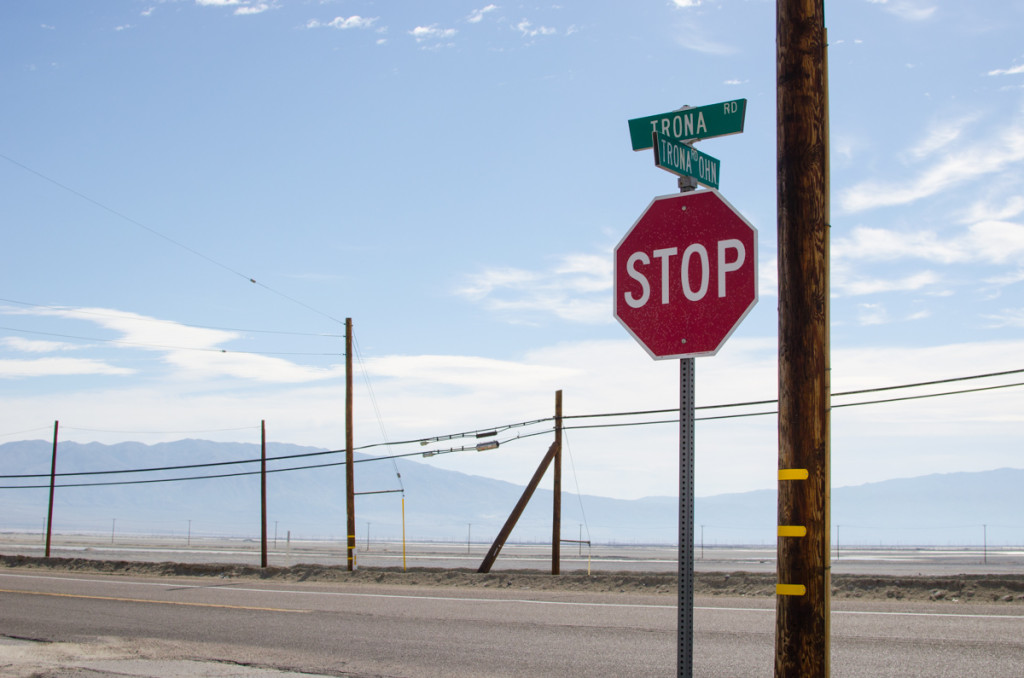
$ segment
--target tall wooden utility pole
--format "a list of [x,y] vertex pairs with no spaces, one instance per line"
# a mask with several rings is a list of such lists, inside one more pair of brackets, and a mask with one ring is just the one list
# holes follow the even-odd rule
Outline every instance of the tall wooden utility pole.
[[268,568],[267,500],[266,467],[266,443],[265,420],[261,420],[261,568]]
[[777,150],[779,322],[779,443],[777,597],[776,608],[775,677],[826,678],[830,673],[830,506],[829,205],[827,50],[823,0],[777,0]]
[[353,402],[352,349],[352,318],[346,318],[345,323],[346,403],[345,407],[346,413],[346,503],[347,525],[347,565],[348,571],[353,571],[355,562],[355,524],[354,501],[354,465]]
[[561,512],[561,460],[562,438],[562,390],[557,390],[555,401],[555,449],[553,479],[553,517],[552,540],[552,575],[560,575],[560,548],[561,538],[560,534]]

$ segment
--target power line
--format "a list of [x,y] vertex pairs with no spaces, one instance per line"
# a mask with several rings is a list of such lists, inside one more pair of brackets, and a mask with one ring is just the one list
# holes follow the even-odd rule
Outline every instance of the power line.
[[[56,475],[61,477],[107,475],[150,472],[159,472],[255,463],[261,460],[253,459],[137,469],[61,473]],[[880,399],[833,405],[833,408],[860,406],[972,393],[1024,386],[1024,382],[892,398]],[[917,386],[957,382],[989,377],[1022,373],[1023,369],[933,381],[916,384],[874,388],[848,392],[852,394],[895,390]],[[389,460],[417,456],[427,457],[456,452],[478,450],[476,446],[387,455],[357,460],[353,463]],[[464,438],[483,433],[488,436],[492,433],[484,428],[472,432],[386,443],[372,443],[354,449],[362,450],[385,445],[397,445]],[[678,423],[678,418],[649,421],[596,424],[584,424],[564,427],[565,430],[576,430],[669,424]],[[267,461],[276,461],[305,458],[344,453],[342,449],[268,457]],[[774,415],[778,412],[774,410],[702,417],[696,420],[704,421]],[[657,414],[678,411],[674,410],[651,410],[643,412],[564,416],[563,419],[598,418],[636,414]],[[503,431],[554,421],[551,417],[501,426],[494,429]],[[552,427],[507,438],[499,445],[553,432]],[[14,475],[0,475],[0,479],[23,479],[49,477],[49,474],[18,474]],[[161,482],[247,475],[259,472],[242,472],[244,473],[176,479],[160,479]],[[773,402],[778,401],[757,401],[753,403],[743,403],[706,406],[703,410]],[[345,462],[278,470],[274,472],[341,465]],[[25,489],[44,486],[7,486],[0,489]],[[143,481],[123,481],[110,484],[130,484],[134,482],[159,482],[153,480]]]
[[[950,391],[939,393],[873,400],[831,405],[831,409],[898,402],[972,393],[1024,386],[1024,382]],[[625,427],[661,424],[678,423],[679,418],[662,420],[603,424],[580,425],[564,427],[568,430],[576,430]],[[779,414],[777,410],[711,416],[705,417],[696,417],[695,421],[706,421],[775,415]],[[648,413],[666,413],[674,410],[661,410],[659,411],[651,411]],[[721,405],[715,407],[729,407],[729,405]],[[615,414],[598,416],[616,416]]]
[[[133,485],[213,479],[259,475],[263,471],[238,471],[240,472],[197,476],[136,480],[110,481],[91,483],[62,483],[54,487],[92,487]],[[105,475],[214,467],[259,462],[261,459],[254,459],[147,469],[60,473],[54,475],[59,477]],[[347,465],[346,461],[334,462],[265,470],[267,474],[343,466]],[[416,456],[425,456],[429,453],[417,452],[354,460],[354,464]],[[334,454],[344,454],[343,450],[322,451],[323,452],[281,456],[266,459],[270,461]],[[467,447],[430,451],[429,456],[468,451],[477,451],[477,447]],[[0,489],[48,489],[49,484],[45,485],[30,485],[0,486]],[[50,477],[50,474],[33,474],[31,475],[20,475],[0,476],[0,479],[12,479]],[[500,443],[505,444],[520,439],[516,437]]]
[[297,299],[259,282],[254,278],[243,273],[203,253],[168,236],[157,230],[102,203],[97,200],[58,181],[0,152],[1,157],[16,166],[92,204],[97,207],[170,243],[226,271],[304,308],[343,325],[342,321]]
[[[358,341],[353,332],[353,343],[355,355],[359,363],[369,395],[372,406],[376,415],[381,434],[386,446],[390,453],[390,446],[387,442],[389,437],[386,432],[384,422],[373,390],[368,371],[366,370],[359,347]],[[404,485],[396,461],[392,459],[393,469],[404,497]]]
[[[1018,374],[1024,373],[1024,368],[1004,371],[921,382],[839,392],[831,394],[832,398],[864,394],[868,393],[944,384]],[[678,407],[663,409],[578,415],[565,415],[563,419],[578,419],[662,414],[678,412]],[[695,410],[704,410],[769,405],[778,404],[778,399],[764,400],[697,406]],[[833,403],[832,408],[856,405],[860,403],[837,405]],[[966,393],[971,391],[953,391],[948,394]],[[758,413],[759,414],[775,414],[775,411]],[[868,401],[862,404],[873,404],[877,401]]]

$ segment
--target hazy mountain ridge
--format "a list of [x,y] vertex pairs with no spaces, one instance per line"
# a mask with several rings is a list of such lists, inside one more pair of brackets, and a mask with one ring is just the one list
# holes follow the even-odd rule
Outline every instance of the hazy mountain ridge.
[[[57,485],[225,475],[230,477],[187,481],[57,488],[54,511],[54,530],[130,533],[259,536],[260,476],[234,474],[259,472],[260,447],[254,444],[183,440],[152,445],[130,442],[111,445],[64,442],[58,447],[58,474],[244,461],[249,463],[146,473],[61,477]],[[981,544],[1024,544],[1024,469],[1001,469],[992,471],[937,474],[832,489],[832,522],[843,544]],[[357,454],[356,492],[404,489],[406,534],[411,539],[491,541],[522,494],[523,487],[503,481],[439,469],[427,463],[397,459],[400,481],[391,463],[364,461],[371,458]],[[268,526],[282,538],[290,531],[296,538],[343,538],[345,531],[345,475],[341,453],[267,462]],[[678,535],[676,497],[648,497],[631,501],[562,492],[562,537],[590,539],[599,542],[675,543]],[[47,441],[23,441],[0,445],[0,475],[41,474],[39,479],[0,479],[0,487],[38,485],[36,489],[0,489],[0,530],[40,530],[45,525],[52,443]],[[709,544],[765,544],[775,542],[776,491],[757,491],[697,498],[695,510],[696,536]],[[395,492],[356,497],[357,539],[397,539],[402,535],[401,493]],[[512,540],[550,541],[552,492],[539,488],[513,532]],[[324,450],[279,443],[268,443],[268,457],[309,454]],[[274,469],[303,466],[321,467],[274,473]]]

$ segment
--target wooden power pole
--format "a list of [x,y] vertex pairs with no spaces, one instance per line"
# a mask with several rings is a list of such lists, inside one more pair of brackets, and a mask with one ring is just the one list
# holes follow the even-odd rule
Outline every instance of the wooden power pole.
[[823,0],[777,0],[777,149],[779,323],[779,442],[777,599],[776,604],[775,677],[826,678],[830,672],[830,504],[829,199],[827,79],[827,50]]
[[555,404],[555,447],[553,479],[553,510],[552,533],[552,575],[560,575],[561,511],[561,460],[562,438],[562,390],[557,390]]
[[353,571],[355,562],[355,525],[354,502],[354,452],[353,415],[352,338],[352,318],[346,318],[345,323],[346,399],[345,405],[346,421],[346,503],[347,525],[347,565],[348,571]]
[[268,568],[268,542],[267,519],[267,487],[266,478],[267,474],[266,465],[266,435],[265,420],[261,420],[261,568]]

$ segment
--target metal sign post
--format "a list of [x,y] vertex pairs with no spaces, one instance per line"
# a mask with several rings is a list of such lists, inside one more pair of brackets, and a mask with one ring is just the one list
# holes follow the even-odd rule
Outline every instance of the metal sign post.
[[[654,359],[680,359],[678,603],[677,676],[693,678],[694,586],[695,357],[714,355],[757,302],[757,230],[717,192],[720,161],[689,147],[685,142],[743,132],[746,100],[741,99],[697,108],[686,107],[670,113],[628,120],[633,150],[654,148],[656,166],[679,175],[680,194],[655,198],[614,249],[614,316]],[[712,188],[695,193],[698,183]]]
[[693,617],[694,595],[694,477],[695,439],[694,435],[695,407],[695,371],[694,358],[682,358],[680,362],[680,428],[679,443],[680,451],[679,478],[679,541],[678,548],[679,564],[678,587],[678,627],[677,676],[691,678],[693,674]]

